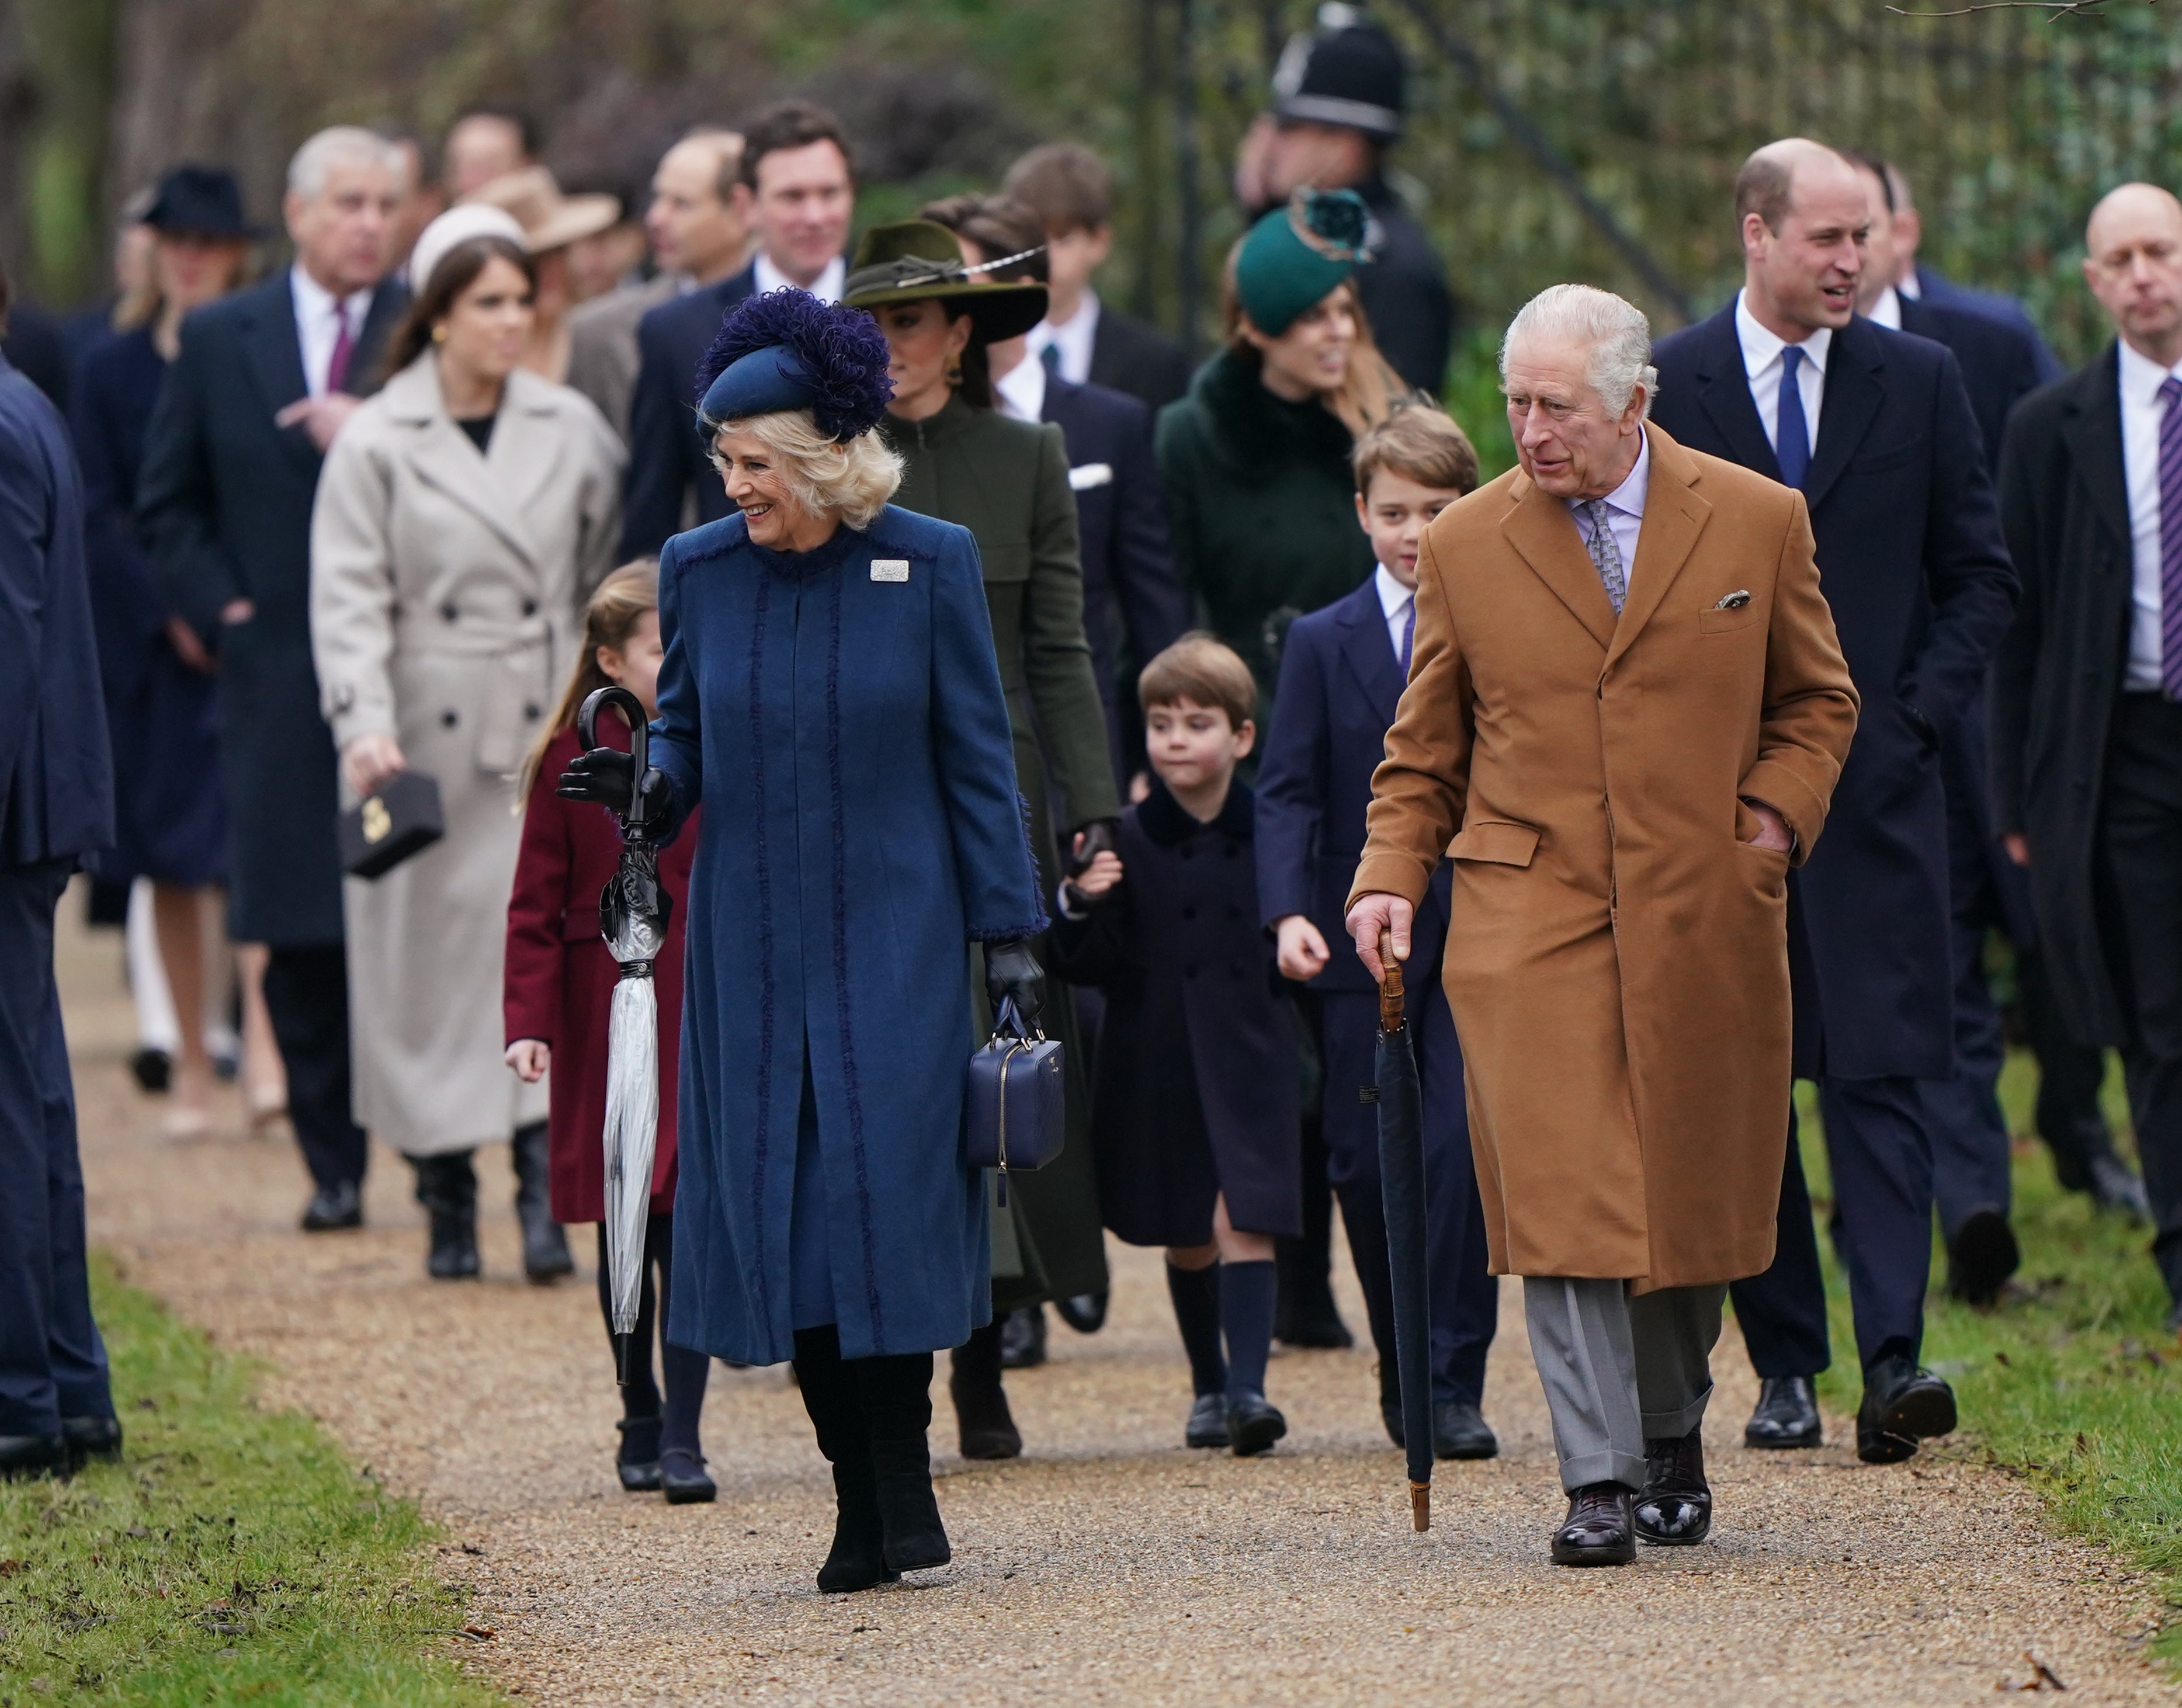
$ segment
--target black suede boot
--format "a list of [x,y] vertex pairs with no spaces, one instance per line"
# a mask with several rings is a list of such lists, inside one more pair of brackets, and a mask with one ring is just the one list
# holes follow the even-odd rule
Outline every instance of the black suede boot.
[[416,1199],[428,1212],[430,1230],[427,1272],[435,1280],[477,1279],[480,1272],[476,1236],[476,1179],[470,1151],[410,1158],[416,1175]]
[[856,1385],[867,1434],[884,1541],[883,1559],[889,1569],[902,1573],[946,1565],[951,1559],[951,1550],[937,1505],[931,1479],[928,1440],[932,1357],[930,1353],[878,1357],[844,1362]]
[[973,1331],[969,1340],[950,1353],[950,1398],[957,1412],[959,1450],[965,1459],[1000,1460],[1019,1456],[1022,1450],[1022,1437],[1014,1422],[1002,1382],[1000,1347],[1005,1319],[998,1317],[985,1327]]
[[831,1325],[795,1332],[795,1374],[822,1454],[832,1464],[837,1504],[836,1526],[828,1556],[817,1575],[817,1586],[823,1593],[849,1593],[899,1578],[884,1559],[884,1539],[869,1440],[855,1383],[839,1354],[837,1331]]
[[546,1285],[573,1273],[574,1265],[562,1227],[552,1219],[550,1209],[548,1127],[540,1121],[517,1129],[512,1138],[512,1159],[518,1182],[516,1207],[522,1229],[524,1272],[533,1284]]

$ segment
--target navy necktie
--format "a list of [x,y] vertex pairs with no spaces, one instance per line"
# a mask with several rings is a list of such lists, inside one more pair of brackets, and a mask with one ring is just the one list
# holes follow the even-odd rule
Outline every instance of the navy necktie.
[[1059,374],[1061,368],[1061,357],[1056,344],[1049,342],[1039,351],[1040,360],[1049,374]]
[[1797,375],[1806,354],[1800,346],[1790,345],[1782,349],[1782,371],[1778,395],[1775,450],[1781,480],[1791,488],[1802,489],[1811,455],[1808,434]]

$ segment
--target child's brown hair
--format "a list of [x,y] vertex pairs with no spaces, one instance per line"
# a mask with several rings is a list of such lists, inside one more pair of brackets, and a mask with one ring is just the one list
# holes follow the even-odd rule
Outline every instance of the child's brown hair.
[[1469,494],[1479,485],[1480,467],[1476,450],[1459,425],[1441,410],[1421,404],[1405,404],[1360,435],[1351,455],[1355,490],[1367,495],[1372,475],[1382,471],[1399,475],[1426,487]]
[[1256,684],[1249,667],[1238,654],[1210,633],[1193,630],[1155,656],[1141,672],[1138,683],[1139,704],[1145,711],[1184,700],[1224,711],[1234,730],[1254,718],[1257,699]]
[[568,686],[555,711],[523,763],[516,794],[518,804],[528,800],[546,749],[561,732],[573,726],[584,698],[611,682],[596,661],[599,648],[623,651],[644,616],[658,610],[656,560],[646,558],[628,563],[604,577],[585,606],[582,645]]

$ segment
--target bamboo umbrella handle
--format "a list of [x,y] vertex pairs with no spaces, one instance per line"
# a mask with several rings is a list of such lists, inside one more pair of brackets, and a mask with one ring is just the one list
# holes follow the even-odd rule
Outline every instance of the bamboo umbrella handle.
[[1413,1530],[1421,1533],[1429,1531],[1430,1526],[1431,1484],[1411,1481],[1409,1484]]
[[1390,929],[1381,931],[1379,950],[1382,970],[1380,988],[1382,1030],[1390,1035],[1401,1030],[1404,1022],[1404,991],[1401,964],[1394,956],[1392,933]]

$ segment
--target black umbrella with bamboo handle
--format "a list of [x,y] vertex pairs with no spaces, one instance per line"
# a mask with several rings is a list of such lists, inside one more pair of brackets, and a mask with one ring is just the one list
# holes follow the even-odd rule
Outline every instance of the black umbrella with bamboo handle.
[[1419,1533],[1430,1528],[1430,1486],[1433,1464],[1430,1368],[1431,1335],[1426,1232],[1426,1182],[1423,1150],[1421,1087],[1411,1033],[1406,1024],[1402,968],[1393,953],[1391,931],[1381,933],[1381,1020],[1376,1057],[1380,1161],[1412,1523]]

